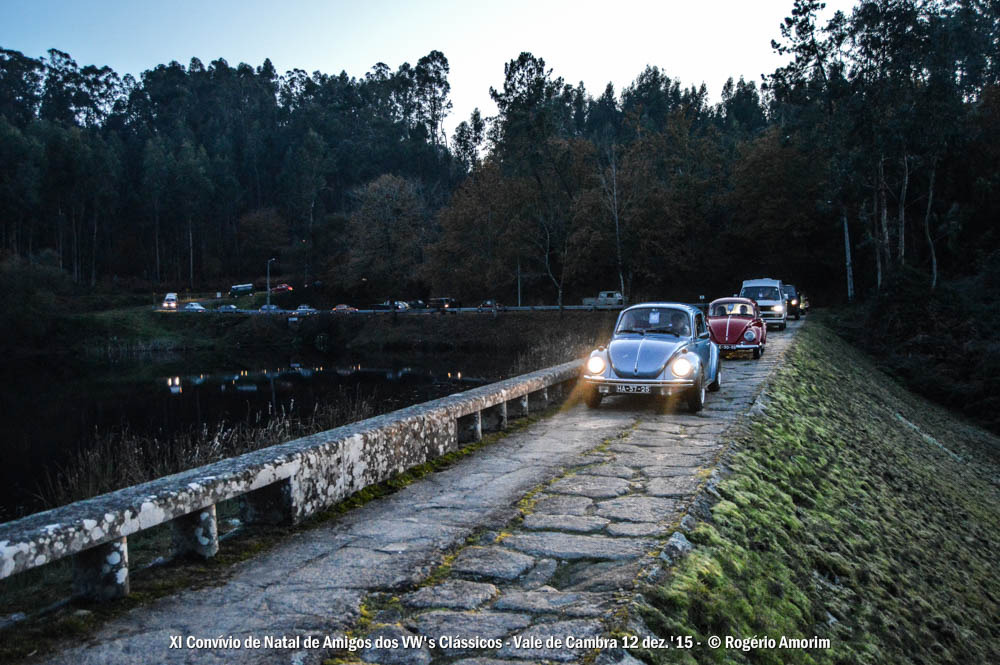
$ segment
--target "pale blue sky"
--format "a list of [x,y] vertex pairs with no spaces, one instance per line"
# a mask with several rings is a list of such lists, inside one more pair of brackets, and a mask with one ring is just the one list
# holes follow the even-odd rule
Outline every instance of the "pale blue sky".
[[[206,63],[223,56],[232,66],[244,61],[256,67],[269,56],[279,73],[295,68],[361,76],[380,60],[394,70],[404,61],[413,63],[433,49],[441,50],[450,61],[453,110],[446,123],[449,132],[477,106],[487,115],[495,113],[488,88],[502,86],[504,63],[526,50],[544,58],[555,74],[574,84],[582,80],[593,96],[600,94],[609,80],[618,90],[632,82],[647,64],[656,65],[685,85],[707,83],[713,101],[729,75],[755,80],[784,63],[770,48],[770,40],[779,37],[779,25],[792,7],[792,0],[743,0],[579,1],[514,0],[486,3],[450,0],[420,2],[291,0],[280,4],[261,0],[165,1],[0,0],[0,46],[37,57],[54,47],[71,54],[79,65],[109,65],[120,74],[140,72],[173,59],[186,65],[193,55]],[[855,0],[828,0],[828,12],[853,7]]]

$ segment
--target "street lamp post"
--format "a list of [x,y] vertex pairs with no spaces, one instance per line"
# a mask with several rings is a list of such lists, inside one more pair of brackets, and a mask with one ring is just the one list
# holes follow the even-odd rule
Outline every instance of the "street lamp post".
[[266,292],[267,290],[266,298],[267,308],[269,311],[271,302],[270,301],[271,290],[270,285],[270,267],[271,263],[275,261],[275,258],[272,258],[267,261],[266,268]]

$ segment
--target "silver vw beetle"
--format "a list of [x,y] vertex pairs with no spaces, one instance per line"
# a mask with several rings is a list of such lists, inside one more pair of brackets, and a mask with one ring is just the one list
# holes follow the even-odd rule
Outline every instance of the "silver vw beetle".
[[621,394],[641,394],[665,396],[679,393],[684,395],[691,413],[699,411],[704,407],[706,390],[715,392],[721,388],[722,370],[719,348],[711,339],[704,315],[697,308],[677,303],[643,303],[626,308],[619,315],[613,336],[607,347],[601,346],[592,352],[585,365],[583,377],[586,404],[592,408],[598,407],[605,396]]

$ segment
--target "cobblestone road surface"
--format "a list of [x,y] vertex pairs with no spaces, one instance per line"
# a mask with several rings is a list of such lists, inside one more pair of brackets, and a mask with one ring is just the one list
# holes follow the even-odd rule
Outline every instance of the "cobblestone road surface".
[[[296,536],[262,556],[241,564],[230,580],[220,587],[186,591],[136,610],[109,623],[87,643],[51,656],[46,662],[102,665],[142,663],[315,663],[330,655],[326,650],[303,648],[305,636],[336,637],[358,625],[362,604],[379,609],[365,633],[372,639],[435,639],[445,636],[501,640],[499,648],[476,649],[460,643],[407,649],[372,648],[359,653],[366,661],[382,663],[460,663],[466,665],[576,660],[583,650],[544,647],[548,636],[584,638],[601,635],[605,619],[625,597],[656,558],[721,451],[721,434],[749,409],[774,367],[781,362],[800,323],[790,323],[787,332],[769,332],[769,350],[759,361],[736,359],[725,361],[722,391],[709,394],[705,410],[696,415],[643,398],[607,398],[597,411],[578,405],[535,423],[398,492]],[[210,639],[231,637],[243,642],[247,637],[300,638],[299,648],[183,648],[188,638]],[[450,552],[451,568],[429,585],[422,583]],[[169,648],[180,635],[182,648]]]

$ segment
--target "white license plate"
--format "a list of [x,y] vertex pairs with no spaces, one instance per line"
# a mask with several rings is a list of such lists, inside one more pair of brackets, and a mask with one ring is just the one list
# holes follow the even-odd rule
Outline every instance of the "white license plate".
[[646,385],[616,385],[615,388],[617,393],[650,393],[650,386]]
[[736,350],[737,347],[734,345],[720,345],[719,349],[724,350]]

